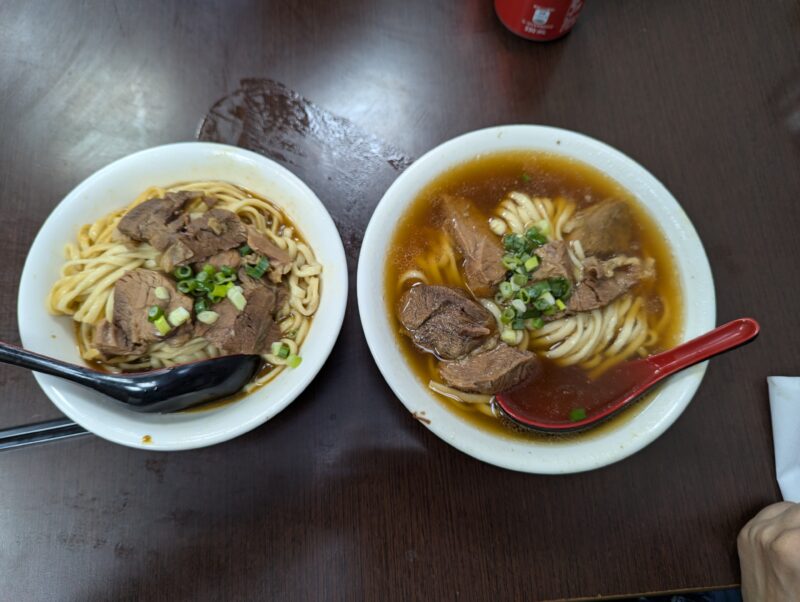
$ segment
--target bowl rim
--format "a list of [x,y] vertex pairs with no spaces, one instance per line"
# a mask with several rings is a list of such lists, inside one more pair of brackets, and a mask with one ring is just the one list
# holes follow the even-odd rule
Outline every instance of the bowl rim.
[[[471,131],[439,144],[419,158],[395,180],[378,204],[364,234],[357,273],[357,300],[364,334],[376,364],[396,396],[416,418],[422,413],[427,419],[421,422],[442,440],[476,459],[510,470],[541,474],[566,474],[596,469],[624,459],[641,450],[664,433],[685,410],[701,383],[707,366],[704,362],[670,378],[632,418],[606,434],[553,444],[524,441],[492,434],[471,424],[443,405],[418,379],[402,356],[387,313],[384,287],[381,282],[381,304],[374,303],[374,279],[370,282],[370,274],[384,273],[387,247],[395,231],[395,224],[422,189],[436,177],[455,166],[480,156],[515,150],[545,151],[573,158],[601,171],[633,194],[663,233],[676,262],[682,255],[691,255],[692,266],[681,268],[678,275],[682,291],[687,290],[687,274],[691,271],[693,291],[700,291],[701,301],[684,304],[684,341],[713,328],[717,316],[713,279],[707,256],[695,228],[678,202],[660,181],[636,161],[607,144],[578,132],[543,125],[511,124]],[[674,232],[668,235],[664,230],[665,221],[677,229],[687,248],[678,248],[673,244]],[[585,453],[574,457],[554,450],[573,449]],[[666,217],[654,214],[654,210],[666,212]],[[638,191],[631,190],[634,180]],[[655,416],[653,407],[661,410]]]
[[[193,425],[202,425],[179,440],[158,440],[148,443],[130,437],[128,432],[102,422],[91,407],[103,395],[55,377],[34,372],[37,382],[56,407],[73,421],[101,438],[130,447],[159,451],[185,450],[209,446],[235,438],[263,424],[287,407],[312,381],[327,360],[341,331],[345,315],[348,295],[348,273],[346,256],[339,232],[325,206],[309,186],[289,170],[271,159],[252,151],[224,144],[194,141],[172,143],[148,148],[123,156],[92,173],[65,195],[46,217],[29,249],[21,275],[17,306],[18,326],[23,346],[44,354],[46,350],[30,346],[36,331],[31,318],[37,314],[50,316],[45,308],[26,302],[36,279],[33,264],[36,249],[64,245],[67,241],[50,244],[45,239],[56,223],[94,189],[111,177],[120,176],[130,170],[142,170],[141,163],[179,156],[185,164],[173,169],[190,173],[195,162],[229,162],[227,167],[251,170],[270,185],[284,186],[291,191],[291,200],[313,210],[317,244],[325,238],[326,258],[319,257],[319,245],[309,242],[327,272],[336,272],[337,286],[328,286],[324,276],[321,283],[324,291],[315,317],[325,314],[324,327],[313,328],[321,321],[312,321],[311,331],[304,342],[304,349],[308,349],[311,341],[315,350],[310,362],[305,354],[303,363],[296,369],[282,372],[278,377],[284,379],[283,393],[254,411],[238,410],[245,415],[238,423],[214,428],[215,416],[229,416],[219,412],[232,404],[183,415],[188,432]],[[107,407],[99,410],[125,414],[133,423],[142,421],[142,429],[155,428],[152,417],[173,417],[178,414],[143,414],[122,408],[118,403],[106,398]],[[258,399],[269,394],[272,381],[243,399]],[[304,236],[308,238],[308,227],[303,227],[303,216],[290,216]],[[170,429],[176,422],[166,418],[157,428]],[[192,178],[176,177],[174,183],[192,181]],[[269,200],[281,206],[281,201],[265,195]],[[234,178],[228,181],[250,188]],[[54,320],[70,318],[66,316],[51,316]],[[58,268],[64,263],[59,253]],[[91,217],[76,221],[85,224]],[[114,210],[112,205],[103,212]]]

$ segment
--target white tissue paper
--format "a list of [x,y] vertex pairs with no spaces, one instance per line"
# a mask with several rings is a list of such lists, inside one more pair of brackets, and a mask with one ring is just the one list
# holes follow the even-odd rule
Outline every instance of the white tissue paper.
[[769,391],[777,479],[785,501],[800,502],[800,377],[773,376],[767,378]]

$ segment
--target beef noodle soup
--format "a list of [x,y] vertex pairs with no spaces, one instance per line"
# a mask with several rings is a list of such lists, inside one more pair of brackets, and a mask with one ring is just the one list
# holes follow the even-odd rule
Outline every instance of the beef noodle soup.
[[523,385],[536,389],[548,417],[579,421],[590,408],[570,406],[566,389],[590,386],[612,366],[674,346],[679,340],[683,315],[677,273],[663,234],[628,191],[595,169],[571,159],[549,154],[518,151],[483,156],[446,172],[424,189],[411,205],[394,234],[387,263],[385,287],[388,310],[396,317],[401,348],[421,380],[447,405],[482,428],[509,433],[509,426],[494,405],[494,394]]
[[113,372],[128,372],[159,368],[227,354],[260,354],[265,367],[243,391],[247,393],[269,381],[286,367],[296,367],[301,362],[300,349],[320,300],[321,265],[289,219],[276,205],[238,186],[222,181],[202,181],[147,189],[129,205],[80,228],[76,242],[65,245],[67,260],[46,301],[52,314],[71,316],[76,325],[77,341],[82,358],[98,368]]

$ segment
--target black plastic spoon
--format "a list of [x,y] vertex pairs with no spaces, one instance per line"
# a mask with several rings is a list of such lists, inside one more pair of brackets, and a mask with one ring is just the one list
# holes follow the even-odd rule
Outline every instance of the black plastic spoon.
[[263,359],[257,355],[231,355],[188,363],[164,369],[122,374],[105,373],[38,354],[15,346],[0,342],[0,362],[6,363],[67,379],[100,392],[121,402],[134,411],[152,413],[173,412],[235,394],[244,387],[260,369]]

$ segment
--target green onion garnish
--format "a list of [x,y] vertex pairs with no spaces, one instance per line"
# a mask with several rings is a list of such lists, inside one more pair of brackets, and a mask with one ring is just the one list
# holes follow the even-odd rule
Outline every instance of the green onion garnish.
[[585,408],[579,408],[574,408],[570,410],[569,417],[570,421],[575,422],[580,421],[585,419],[587,415]]
[[505,268],[509,270],[513,270],[521,264],[521,260],[513,254],[505,254],[502,259],[502,263]]
[[264,257],[260,257],[256,265],[252,266],[248,266],[244,269],[248,275],[253,278],[258,279],[262,277],[269,267],[269,260]]
[[514,330],[510,329],[504,329],[501,334],[502,341],[510,345],[515,345],[517,342],[517,334]]
[[182,293],[186,294],[190,293],[195,290],[197,284],[195,280],[191,279],[185,279],[187,280],[182,280],[177,283],[177,289]]
[[499,290],[500,294],[503,299],[507,299],[511,297],[513,293],[512,287],[509,282],[504,281],[499,284]]
[[512,329],[516,331],[519,330],[524,330],[525,328],[525,321],[521,319],[516,319],[512,321]]
[[292,368],[297,368],[301,364],[302,358],[295,354],[290,354],[286,359],[288,366]]
[[167,321],[166,317],[163,314],[153,322],[154,325],[162,336],[167,334],[170,332],[171,328]]
[[179,306],[170,313],[167,319],[172,326],[177,327],[181,325],[187,321],[190,317],[190,313],[183,307]]
[[551,231],[550,228],[550,224],[545,218],[535,224],[536,228],[545,236],[549,236]]
[[242,288],[235,286],[227,290],[226,296],[236,308],[239,312],[243,310],[247,303],[245,298],[242,293]]
[[538,258],[534,255],[524,262],[524,266],[527,271],[531,272],[539,266],[539,262]]
[[511,303],[511,305],[517,314],[522,314],[527,310],[527,306],[522,300],[518,299],[514,299]]
[[225,275],[221,270],[214,275],[214,282],[219,283],[223,283],[230,282],[235,280],[236,276],[232,274],[230,275]]
[[547,237],[538,231],[538,229],[534,227],[530,227],[525,233],[525,237],[530,244],[535,248],[542,246],[548,242]]
[[504,324],[509,324],[516,316],[515,312],[511,307],[507,307],[502,310],[500,317],[500,321]]
[[528,276],[521,274],[514,274],[511,279],[511,283],[516,286],[521,287],[525,285],[528,281]]
[[517,298],[522,301],[522,302],[527,304],[530,300],[530,296],[527,290],[528,289],[520,289],[517,293]]
[[154,293],[157,298],[161,300],[165,300],[169,299],[169,293],[166,288],[162,286],[155,287]]
[[195,302],[194,307],[196,314],[202,313],[208,310],[208,301],[202,297]]
[[562,311],[566,309],[566,306],[564,302],[560,299],[556,299],[556,306],[559,310],[563,310]]
[[192,277],[192,271],[191,267],[187,266],[178,266],[174,271],[174,275],[177,280],[181,280]]
[[525,325],[528,330],[536,330],[542,328],[544,324],[544,322],[541,317],[530,318],[525,320]]
[[209,275],[206,271],[201,271],[196,275],[195,280],[198,284],[205,284],[209,279]]
[[285,359],[290,355],[290,350],[289,346],[284,343],[280,342],[272,343],[271,348],[272,354],[280,358]]
[[155,306],[151,306],[147,311],[147,317],[149,322],[155,322],[159,318],[164,315],[162,308]]
[[239,252],[242,257],[246,256],[253,252],[252,251],[252,250],[246,243],[239,248]]
[[209,295],[211,297],[216,297],[220,300],[226,296],[228,289],[224,284],[217,284],[213,289]]
[[232,276],[235,274],[235,270],[231,267],[226,265],[223,265],[220,270],[221,273],[226,277]]
[[213,265],[209,264],[205,264],[202,269],[202,271],[206,273],[209,277],[214,276],[216,272],[216,268]]
[[532,299],[535,299],[539,297],[550,290],[550,284],[548,281],[544,280],[535,283],[527,289],[529,294]]
[[218,320],[219,314],[214,311],[210,311],[202,311],[197,314],[197,320],[205,324],[212,324]]

